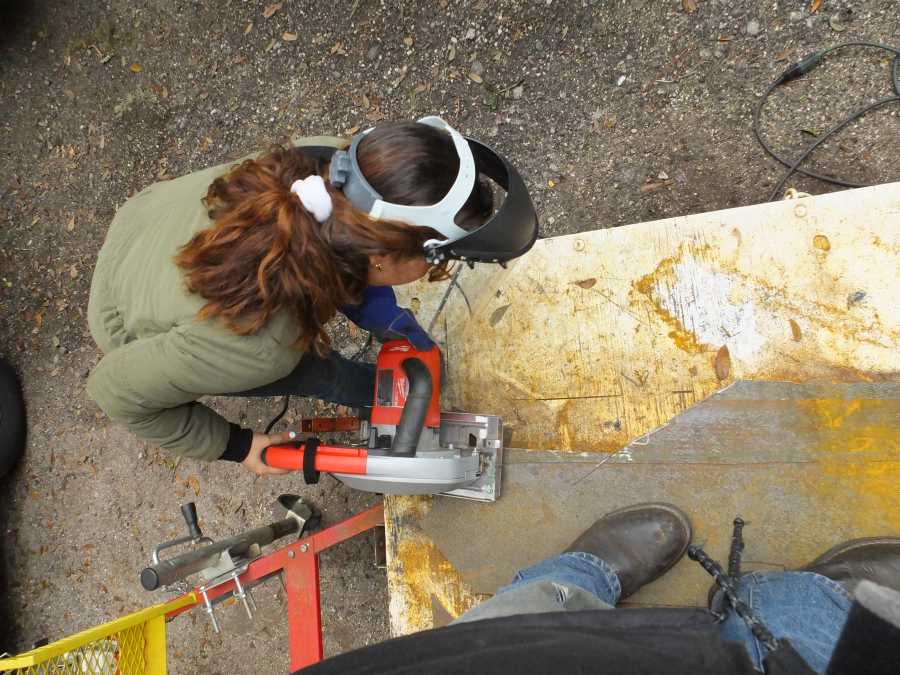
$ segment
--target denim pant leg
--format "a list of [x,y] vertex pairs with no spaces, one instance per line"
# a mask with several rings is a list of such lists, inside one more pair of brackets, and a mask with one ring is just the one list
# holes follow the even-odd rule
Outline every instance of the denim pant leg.
[[603,560],[589,553],[569,552],[546,560],[518,572],[510,584],[500,589],[493,597],[462,615],[454,623],[465,622],[521,614],[598,609],[611,609],[617,601],[621,592],[620,582],[613,568]]
[[[745,575],[739,581],[738,594],[757,614],[769,630],[779,639],[786,638],[812,669],[819,673],[824,673],[846,620],[852,601],[848,592],[835,581],[811,572],[758,572]],[[723,640],[743,643],[751,657],[757,670],[762,670],[762,660],[766,653],[742,619],[732,609],[720,627]]]
[[305,354],[293,371],[286,376],[271,383],[246,391],[228,394],[232,396],[270,396],[291,395],[306,396],[351,407],[370,407],[374,399],[375,377],[375,364],[347,360],[335,351],[331,351],[325,358],[311,353]]

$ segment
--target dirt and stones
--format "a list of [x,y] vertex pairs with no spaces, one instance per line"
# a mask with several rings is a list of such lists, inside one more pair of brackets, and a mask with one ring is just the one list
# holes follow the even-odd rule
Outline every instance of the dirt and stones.
[[[320,487],[302,488],[296,478],[257,479],[233,465],[175,462],[107,421],[85,394],[84,380],[100,356],[87,331],[84,315],[93,263],[115,209],[134,191],[156,180],[207,167],[296,134],[348,133],[381,120],[436,114],[508,154],[524,174],[540,212],[545,236],[755,203],[764,199],[782,172],[752,140],[748,118],[758,96],[788,63],[824,46],[852,40],[895,41],[900,33],[900,4],[895,0],[826,1],[811,15],[808,2],[685,0],[620,2],[486,0],[409,2],[357,0],[351,3],[111,0],[105,3],[5,2],[0,17],[0,351],[23,376],[31,428],[25,460],[3,483],[2,514],[8,649],[23,649],[42,637],[58,637],[158,600],[140,589],[137,574],[156,543],[180,533],[179,503],[196,500],[206,531],[219,536],[264,522],[278,492],[301,491],[333,522],[375,502],[326,479]],[[774,95],[763,118],[767,135],[789,156],[845,113],[888,92],[889,63],[884,53],[859,49],[840,55]],[[263,615],[253,627],[240,624],[228,607],[224,637],[215,637],[201,616],[170,624],[174,673],[275,672],[286,668],[283,594],[274,586],[258,593]],[[360,539],[322,557],[326,652],[335,653],[388,637],[384,573],[373,568],[369,541]],[[825,171],[869,183],[900,179],[900,108],[891,105],[857,124],[816,154],[815,163]],[[260,428],[277,409],[277,401],[217,400],[230,418]],[[834,187],[799,178],[792,184],[814,194]],[[344,332],[338,342],[351,351],[363,338]],[[316,407],[304,401],[290,410],[295,420]]]

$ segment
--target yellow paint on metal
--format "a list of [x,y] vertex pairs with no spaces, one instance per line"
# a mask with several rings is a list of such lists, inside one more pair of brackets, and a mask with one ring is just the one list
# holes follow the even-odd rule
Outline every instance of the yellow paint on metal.
[[198,600],[193,593],[175,600],[153,606],[61,639],[39,648],[12,657],[0,659],[0,672],[10,675],[34,675],[47,673],[80,675],[84,673],[134,675],[166,675],[165,615]]
[[[882,520],[886,520],[895,533],[900,533],[900,428],[900,400],[855,400],[845,401],[824,399],[800,402],[806,407],[810,417],[809,426],[820,434],[820,443],[814,451],[822,468],[823,480],[809,488],[824,499],[842,503],[848,522],[861,530],[874,513]],[[893,419],[895,424],[868,424],[857,421],[872,418]]]
[[[386,536],[391,552],[388,580],[391,600],[391,617],[402,616],[402,621],[392,626],[392,632],[398,634],[431,628],[434,624],[435,604],[451,618],[456,618],[482,599],[463,580],[453,566],[432,542],[414,525],[426,515],[432,503],[431,497],[385,496],[385,514]],[[393,607],[394,601],[402,602],[402,607]]]
[[145,622],[144,629],[145,675],[166,675],[167,666],[166,615],[161,614]]
[[[735,379],[838,380],[877,379],[900,369],[896,307],[900,306],[900,286],[883,278],[897,267],[896,226],[887,215],[898,208],[884,192],[900,193],[900,186],[892,186],[806,199],[802,218],[791,203],[776,203],[538,241],[533,251],[503,271],[484,266],[465,271],[458,280],[467,298],[454,291],[433,331],[444,348],[450,374],[443,405],[468,410],[487,410],[502,416],[516,447],[581,451],[614,451],[660,425]],[[402,300],[419,306],[426,325],[445,287],[422,283],[400,291]],[[813,243],[816,236],[827,236],[830,248],[826,254]],[[850,208],[859,212],[859,219],[848,217]]]
[[[504,270],[487,264],[464,270],[432,330],[444,351],[450,373],[443,394],[443,408],[490,412],[502,416],[512,447],[579,452],[613,452],[651,432],[736,379],[845,382],[894,380],[900,370],[900,285],[896,280],[900,242],[900,183],[540,240],[530,252]],[[388,542],[392,626],[397,634],[428,627],[426,596],[439,595],[442,584],[457,585],[458,577],[435,562],[441,558],[410,517],[400,517]],[[824,440],[820,458],[827,478],[809,489],[847,503],[847,519],[864,520],[871,509],[889,509],[899,515],[897,462],[831,462],[827,442],[850,444],[884,443],[897,432],[895,424],[875,433],[854,427],[838,440]],[[397,290],[401,303],[417,307],[421,322],[428,326],[444,294],[444,284],[415,284]],[[811,423],[829,425],[853,411],[809,411]],[[393,509],[387,508],[386,520],[390,529]]]

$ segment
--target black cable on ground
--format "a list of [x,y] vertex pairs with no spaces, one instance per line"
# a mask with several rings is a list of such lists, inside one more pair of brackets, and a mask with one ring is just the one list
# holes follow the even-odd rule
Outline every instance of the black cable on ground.
[[[778,198],[786,182],[795,172],[837,185],[848,187],[866,187],[866,184],[836,178],[819,173],[801,166],[820,145],[850,124],[871,111],[892,102],[900,102],[900,48],[869,42],[847,42],[812,53],[789,67],[768,87],[753,112],[752,129],[757,140],[766,153],[789,169],[772,191],[768,201]],[[762,111],[771,93],[779,86],[806,74],[819,64],[827,54],[848,47],[859,47],[879,49],[893,54],[891,77],[894,94],[876,101],[856,111],[830,128],[805,149],[797,159],[789,160],[775,151],[762,135],[760,128],[760,119]]]
[[269,434],[276,424],[283,418],[287,411],[289,406],[290,400],[290,395],[285,395],[282,409],[268,424],[265,429],[264,433]]

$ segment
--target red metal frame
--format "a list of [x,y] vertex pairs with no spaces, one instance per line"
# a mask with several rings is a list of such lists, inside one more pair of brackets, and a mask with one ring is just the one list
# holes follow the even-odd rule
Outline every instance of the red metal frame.
[[[384,524],[383,505],[378,505],[318,532],[278,549],[251,562],[246,572],[239,577],[242,584],[246,587],[283,572],[287,596],[288,631],[291,669],[296,670],[321,661],[323,656],[318,564],[318,554],[327,549],[374,527]],[[234,581],[229,581],[206,591],[211,601],[234,591]],[[167,620],[201,605],[202,600],[187,605],[168,614]],[[193,591],[200,598],[199,587]]]

